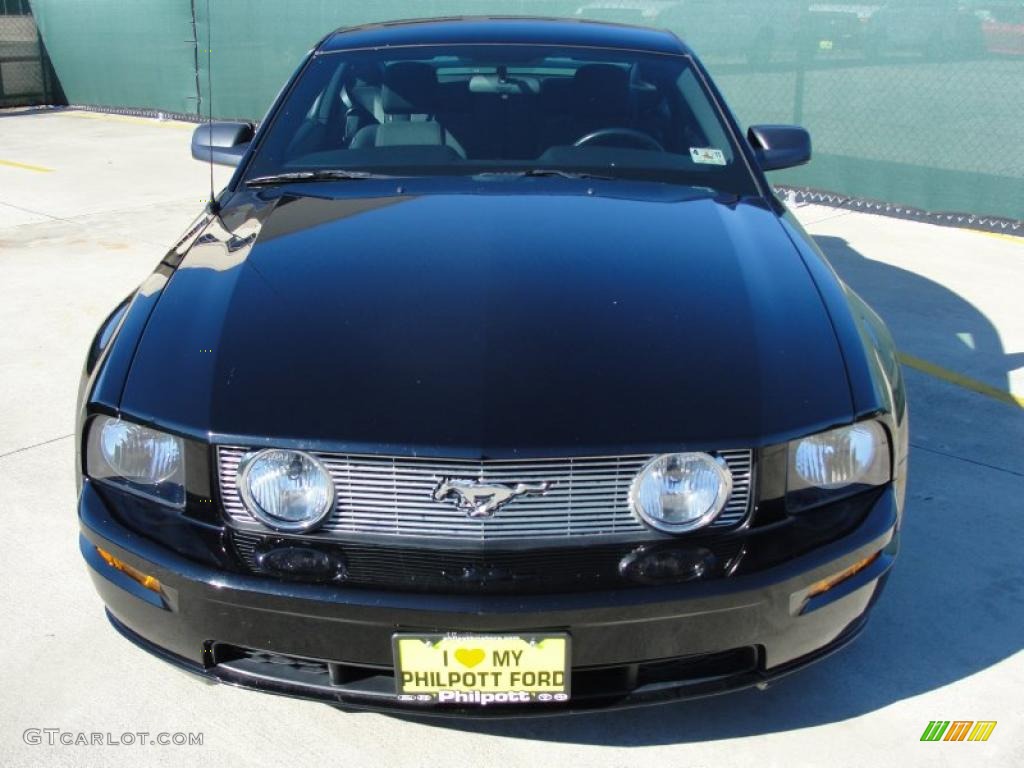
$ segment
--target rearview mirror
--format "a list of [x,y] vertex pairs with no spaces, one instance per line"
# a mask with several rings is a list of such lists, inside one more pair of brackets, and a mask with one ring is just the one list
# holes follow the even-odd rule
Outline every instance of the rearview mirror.
[[252,124],[244,122],[213,122],[198,126],[193,132],[191,146],[192,157],[200,161],[236,167],[247,150],[254,134],[254,128]]
[[791,125],[758,125],[749,127],[748,138],[763,171],[769,171],[793,167],[805,164],[810,161],[812,153],[811,139],[809,133],[802,127]]

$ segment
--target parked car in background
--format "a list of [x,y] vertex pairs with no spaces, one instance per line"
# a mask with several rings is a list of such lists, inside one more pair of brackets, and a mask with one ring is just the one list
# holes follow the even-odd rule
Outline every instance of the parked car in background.
[[1024,3],[1019,0],[1012,0],[1008,2],[998,2],[986,3],[976,11],[981,23],[985,51],[992,54],[1017,56],[1024,55]]
[[848,3],[840,2],[811,2],[807,6],[802,19],[805,45],[802,49],[805,55],[809,57],[817,53],[828,55],[832,53],[856,52],[857,56],[863,56],[865,49],[865,37],[868,24],[872,16],[879,8],[879,4]]
[[887,0],[865,20],[865,47],[867,55],[874,58],[912,54],[935,60],[967,58],[979,55],[983,49],[982,23],[972,6],[963,0]]
[[777,54],[785,54],[795,50],[800,30],[800,17],[805,0],[774,0],[770,13],[753,13],[750,0],[595,0],[579,7],[574,15],[579,18],[648,26],[668,29],[685,38],[690,46],[703,57],[734,57],[755,65],[768,63]]
[[309,52],[260,125],[219,121],[195,128],[193,157],[237,166],[234,177],[133,295],[113,311],[93,340],[81,381],[77,431],[81,551],[114,628],[140,648],[207,680],[360,708],[432,714],[554,713],[670,701],[765,684],[845,647],[863,630],[897,556],[904,505],[908,440],[905,388],[892,339],[879,317],[842,281],[768,184],[764,172],[809,162],[810,136],[797,126],[755,125],[743,135],[698,57],[671,32],[582,21],[472,18],[375,24],[331,33]]

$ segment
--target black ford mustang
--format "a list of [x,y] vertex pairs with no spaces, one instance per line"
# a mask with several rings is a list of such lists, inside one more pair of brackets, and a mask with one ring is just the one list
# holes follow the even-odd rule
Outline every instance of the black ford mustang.
[[79,399],[80,547],[114,626],[137,645],[208,679],[352,706],[438,713],[545,713],[669,700],[760,684],[825,655],[857,636],[896,556],[905,485],[907,404],[891,338],[879,319],[839,278],[767,185],[763,171],[807,162],[811,143],[799,127],[754,126],[744,138],[698,59],[670,33],[595,23],[525,19],[461,19],[375,25],[330,34],[305,58],[257,131],[242,122],[200,126],[192,139],[195,157],[239,166],[231,182],[147,279],[103,324],[89,352]]

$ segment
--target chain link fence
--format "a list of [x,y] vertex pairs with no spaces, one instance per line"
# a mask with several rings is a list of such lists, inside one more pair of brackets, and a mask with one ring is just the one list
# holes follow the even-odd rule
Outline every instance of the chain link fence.
[[260,119],[282,82],[314,42],[336,27],[401,18],[481,14],[543,15],[669,28],[690,43],[708,66],[741,123],[794,122],[806,125],[814,138],[815,160],[806,167],[772,174],[773,183],[801,192],[802,199],[857,201],[881,211],[915,211],[936,221],[1021,221],[1024,212],[1024,0],[374,0],[60,0],[33,0],[33,9],[71,103],[200,115],[210,109],[205,52],[211,50],[214,116]]
[[28,106],[54,103],[61,98],[55,93],[52,72],[27,0],[0,0],[0,107]]

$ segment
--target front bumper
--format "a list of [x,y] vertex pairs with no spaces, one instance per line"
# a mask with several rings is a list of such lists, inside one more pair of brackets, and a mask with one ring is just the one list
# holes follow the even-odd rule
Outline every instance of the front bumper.
[[[765,571],[706,582],[570,594],[522,595],[428,595],[282,582],[217,570],[188,560],[117,523],[103,498],[86,482],[80,499],[81,549],[114,626],[134,643],[186,670],[216,681],[359,708],[416,711],[426,714],[536,714],[644,704],[712,694],[759,684],[797,669],[845,645],[863,628],[871,605],[880,593],[898,550],[897,501],[891,488],[878,495],[859,527],[837,540]],[[573,700],[514,710],[492,707],[467,710],[398,701],[392,676],[391,639],[395,631],[487,633],[566,631],[572,636]],[[100,558],[96,546],[161,581],[161,594],[147,590]],[[872,564],[823,594],[807,599],[811,586],[878,552]]]

